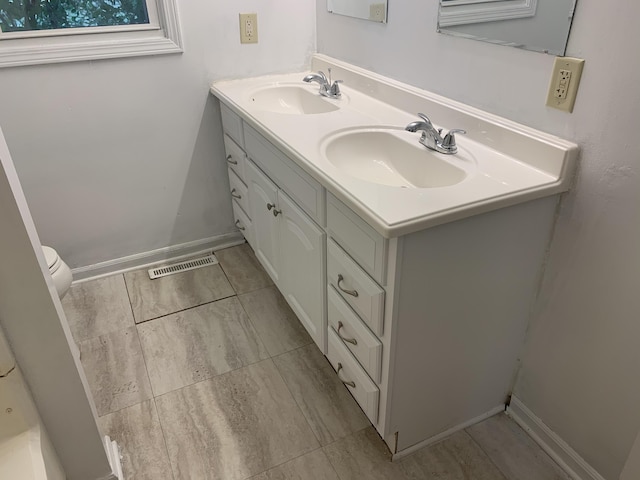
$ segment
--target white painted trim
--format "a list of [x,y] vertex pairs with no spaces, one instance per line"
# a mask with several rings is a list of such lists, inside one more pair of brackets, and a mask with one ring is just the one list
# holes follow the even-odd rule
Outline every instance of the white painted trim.
[[156,0],[160,30],[146,31],[73,35],[55,38],[39,38],[8,39],[0,41],[0,68],[49,63],[55,63],[160,54],[179,53],[183,51],[182,38],[179,23],[176,0]]
[[504,405],[499,405],[489,411],[451,428],[441,433],[420,442],[392,455],[392,461],[395,461],[407,456],[427,446],[435,443],[446,438],[455,433],[478,423],[492,416],[504,411]]
[[479,23],[522,18],[526,18],[535,16],[537,5],[537,0],[489,0],[485,1],[465,1],[447,2],[447,4],[440,3],[439,19],[438,22],[439,27],[445,27],[457,25]]
[[112,470],[112,473],[105,477],[99,480],[125,480],[123,475],[121,461],[121,457],[118,445],[115,440],[111,440],[109,436],[105,436],[104,439],[105,449],[107,454],[108,460]]
[[574,480],[606,480],[592,467],[558,435],[554,432],[539,418],[530,410],[525,406],[523,402],[513,395],[509,406],[507,410],[507,414],[528,433],[531,438],[538,443],[543,450]]
[[169,259],[175,260],[237,245],[244,243],[244,238],[238,231],[199,240],[170,246],[115,259],[83,267],[72,269],[75,284],[120,273],[149,267],[164,262]]

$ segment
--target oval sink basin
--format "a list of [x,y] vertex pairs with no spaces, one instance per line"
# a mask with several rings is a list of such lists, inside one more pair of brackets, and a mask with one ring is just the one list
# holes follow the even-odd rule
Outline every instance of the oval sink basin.
[[[302,114],[318,114],[331,112],[339,109],[339,105],[333,103],[316,92],[313,93],[306,88],[299,86],[292,85],[290,86],[276,86],[264,88],[256,91],[251,95],[250,99],[259,109],[277,113],[301,115]],[[341,99],[333,101],[336,102],[344,101]]]
[[454,185],[464,180],[467,174],[463,169],[451,164],[457,161],[468,164],[473,159],[468,152],[460,148],[457,154],[445,155],[430,150],[418,143],[419,136],[414,133],[389,128],[382,129],[351,130],[331,137],[325,142],[323,151],[327,160],[340,170],[352,176],[372,183],[403,188],[430,188]]

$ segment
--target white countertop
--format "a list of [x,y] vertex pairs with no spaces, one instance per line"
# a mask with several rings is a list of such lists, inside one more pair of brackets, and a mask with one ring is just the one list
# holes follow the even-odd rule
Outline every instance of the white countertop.
[[[344,78],[342,99],[328,101],[340,103],[341,108],[333,112],[307,115],[295,115],[261,110],[252,105],[251,94],[262,87],[281,85],[296,85],[317,94],[318,84],[306,84],[301,80],[308,71],[219,82],[212,84],[211,92],[230,107],[330,191],[353,209],[385,237],[395,237],[454,220],[567,190],[575,165],[578,149],[575,144],[397,82],[318,55],[314,61],[316,68],[329,64],[333,66],[333,78]],[[464,180],[452,186],[429,188],[401,188],[376,184],[351,176],[331,163],[324,155],[326,139],[341,130],[359,127],[381,127],[400,128],[417,119],[417,111],[424,111],[437,127],[443,127],[445,132],[452,128],[465,128],[469,134],[457,137],[459,147],[473,156],[471,163],[462,161],[454,156],[442,155],[443,159],[463,169],[468,174]],[[398,99],[398,103],[415,105],[415,111],[405,111],[376,98]],[[368,90],[384,91],[375,98],[362,92]],[[438,113],[443,117],[449,123],[441,124]],[[417,143],[420,134],[415,133]]]

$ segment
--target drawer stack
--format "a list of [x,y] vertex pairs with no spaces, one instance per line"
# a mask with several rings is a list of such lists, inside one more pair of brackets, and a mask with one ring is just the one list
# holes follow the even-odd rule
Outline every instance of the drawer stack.
[[233,210],[236,226],[242,233],[252,247],[255,239],[248,201],[248,192],[246,172],[247,157],[244,150],[243,124],[241,119],[225,105],[221,103],[221,115],[223,124],[225,148]]
[[328,194],[327,205],[327,227],[330,237],[327,243],[328,359],[343,382],[349,389],[371,421],[376,424],[378,419],[379,387],[382,375],[382,358],[383,344],[380,338],[384,330],[384,315],[385,291],[378,282],[382,282],[386,260],[386,241],[336,198]]

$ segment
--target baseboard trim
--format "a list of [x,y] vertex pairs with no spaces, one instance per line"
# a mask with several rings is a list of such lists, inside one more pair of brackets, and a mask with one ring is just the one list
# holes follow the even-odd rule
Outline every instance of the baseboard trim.
[[392,460],[395,461],[407,456],[427,446],[437,442],[459,431],[469,427],[499,413],[504,411],[504,405],[499,405],[489,411],[451,428],[441,433],[420,442],[392,455]]
[[526,406],[520,399],[513,395],[509,406],[507,410],[507,414],[528,433],[531,438],[538,443],[543,450],[574,480],[606,480],[592,467],[574,450],[529,409]]
[[111,474],[99,480],[125,480],[122,470],[121,462],[121,458],[119,448],[117,443],[108,436],[105,436],[104,439],[105,448],[110,466],[111,466],[112,472]]
[[164,262],[169,259],[174,260],[179,260],[186,257],[238,245],[244,243],[244,237],[238,232],[234,232],[185,243],[174,245],[111,260],[87,266],[72,269],[73,279],[73,285],[95,279],[138,269],[149,267]]

